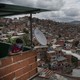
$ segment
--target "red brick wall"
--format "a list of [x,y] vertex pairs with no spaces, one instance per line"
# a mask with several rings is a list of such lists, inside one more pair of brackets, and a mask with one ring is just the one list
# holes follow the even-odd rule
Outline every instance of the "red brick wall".
[[27,51],[29,52],[25,52],[19,55],[10,56],[2,59],[0,59],[0,80],[26,80],[31,77],[37,73],[37,63],[36,59],[37,61],[36,57],[37,59],[37,55],[36,51]]
[[67,58],[67,63],[68,61],[71,65],[72,62],[71,61],[72,56],[70,55],[66,55],[65,57]]

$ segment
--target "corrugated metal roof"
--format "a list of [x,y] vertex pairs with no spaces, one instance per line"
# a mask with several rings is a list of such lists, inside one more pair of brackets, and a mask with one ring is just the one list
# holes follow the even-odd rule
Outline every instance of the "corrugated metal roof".
[[50,10],[37,8],[30,7],[22,6],[15,5],[9,4],[0,3],[0,18],[1,16],[5,16],[14,15],[23,14],[36,13],[47,11],[51,11]]

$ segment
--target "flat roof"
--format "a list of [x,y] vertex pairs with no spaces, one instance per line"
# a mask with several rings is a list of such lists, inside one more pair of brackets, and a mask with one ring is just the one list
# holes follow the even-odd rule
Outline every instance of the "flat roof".
[[50,11],[52,10],[43,9],[30,7],[22,6],[10,4],[0,3],[0,17],[4,16],[17,15],[22,14],[26,14],[33,13],[33,14],[41,12]]
[[62,51],[66,53],[67,55],[71,55],[75,57],[79,60],[80,60],[80,55],[76,53],[74,53],[70,50],[66,50],[62,49]]

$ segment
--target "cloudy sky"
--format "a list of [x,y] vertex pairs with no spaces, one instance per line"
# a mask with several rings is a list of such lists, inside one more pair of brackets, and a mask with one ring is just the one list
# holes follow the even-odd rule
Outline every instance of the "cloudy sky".
[[35,7],[38,8],[36,7],[40,8],[49,9],[54,11],[48,12],[46,12],[45,14],[45,12],[34,15],[33,16],[37,17],[43,19],[41,18],[46,19],[50,19],[56,21],[65,22],[76,21],[80,21],[80,0],[0,0],[0,2],[4,3],[2,2],[6,3],[15,4],[23,6]]

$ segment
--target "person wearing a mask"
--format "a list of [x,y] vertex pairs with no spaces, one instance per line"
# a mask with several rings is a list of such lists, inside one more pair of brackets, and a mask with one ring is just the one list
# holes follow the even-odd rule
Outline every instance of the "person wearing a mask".
[[23,46],[23,41],[19,38],[17,38],[16,41],[16,43],[12,45],[11,49],[10,50],[9,55],[12,55],[19,54],[20,51],[21,53]]

